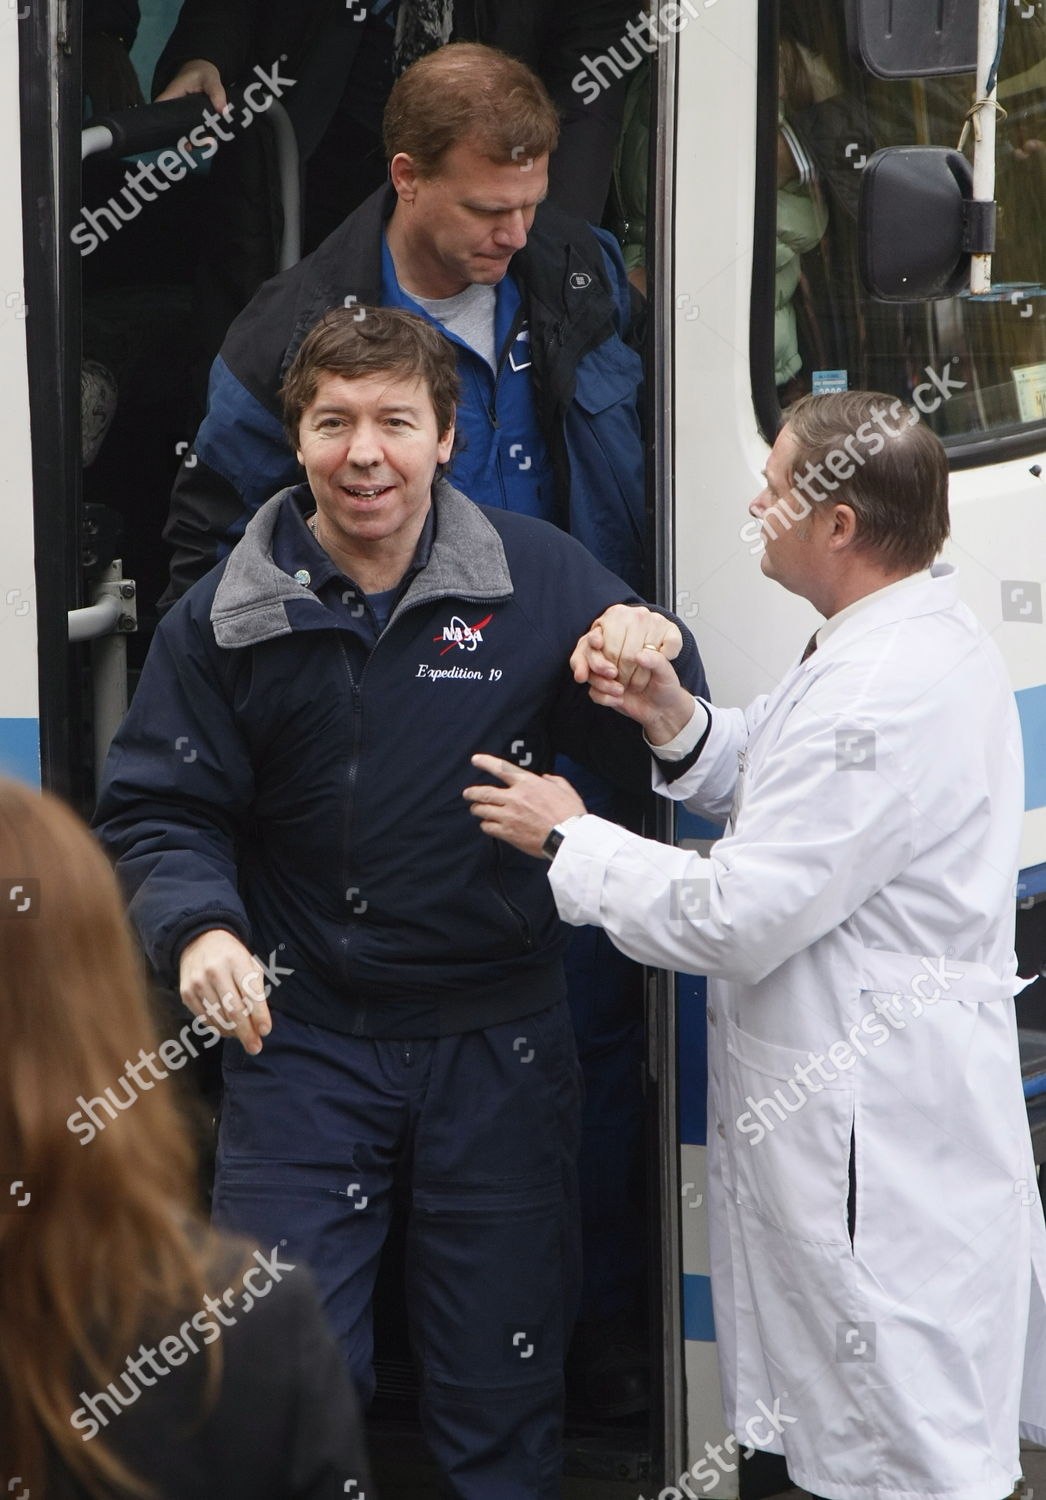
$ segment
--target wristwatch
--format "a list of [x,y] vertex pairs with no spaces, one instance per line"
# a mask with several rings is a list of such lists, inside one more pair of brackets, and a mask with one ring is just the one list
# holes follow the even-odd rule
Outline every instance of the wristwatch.
[[565,820],[551,829],[542,846],[542,855],[550,861],[554,859],[565,838],[565,830],[573,823],[579,820],[585,814],[575,814]]

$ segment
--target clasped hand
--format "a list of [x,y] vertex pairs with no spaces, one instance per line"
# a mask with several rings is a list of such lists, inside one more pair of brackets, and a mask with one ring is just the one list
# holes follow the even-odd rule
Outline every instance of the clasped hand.
[[682,687],[670,662],[682,651],[682,634],[673,621],[644,607],[616,605],[604,611],[578,643],[569,661],[576,682],[588,684],[591,700],[631,717],[642,725],[647,739],[653,745],[667,743],[686,725],[693,713],[693,697]]
[[[669,661],[682,651],[682,634],[673,621],[644,607],[615,605],[605,610],[578,642],[569,660],[576,683],[588,684],[591,700],[640,722],[651,745],[666,743],[690,721],[694,699],[682,688]],[[463,794],[483,832],[512,844],[524,852],[538,857],[552,827],[586,810],[580,797],[565,778],[549,774],[538,776],[496,756],[481,754],[472,757],[472,765],[503,782],[502,786],[478,785],[467,787]]]

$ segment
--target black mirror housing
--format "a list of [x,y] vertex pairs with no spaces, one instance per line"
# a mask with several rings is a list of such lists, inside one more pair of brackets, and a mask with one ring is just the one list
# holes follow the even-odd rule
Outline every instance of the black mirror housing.
[[972,167],[962,154],[946,147],[884,148],[873,155],[863,170],[860,186],[858,221],[860,274],[871,297],[888,302],[926,301],[954,297],[968,284],[971,258],[970,215],[972,192]]
[[849,48],[854,59],[873,76],[889,80],[972,72],[976,71],[978,0],[887,0],[846,0],[846,19]]

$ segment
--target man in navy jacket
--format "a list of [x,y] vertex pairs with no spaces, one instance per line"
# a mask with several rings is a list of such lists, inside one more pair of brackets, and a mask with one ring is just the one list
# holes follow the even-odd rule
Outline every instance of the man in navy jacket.
[[[452,341],[463,388],[456,421],[460,441],[447,474],[456,488],[483,504],[550,520],[582,542],[605,567],[640,591],[644,584],[645,468],[638,407],[643,365],[633,346],[630,289],[615,239],[544,200],[559,120],[542,84],[524,64],[482,45],[454,44],[421,59],[400,77],[385,108],[385,137],[391,178],[300,264],[267,282],[233,324],[211,372],[209,409],[176,480],[166,537],[174,548],[169,598],[174,598],[228,552],[262,502],[302,476],[283,431],[278,388],[303,338],[325,311],[345,305],[399,306],[426,317]],[[645,1290],[642,1251],[642,987],[640,973],[595,929],[574,941],[568,960],[572,1014],[586,1081],[585,1138],[581,1171],[586,1260],[582,1334],[572,1368],[572,1391],[607,1417],[642,1408],[647,1380],[631,1322]],[[590,779],[580,788],[594,809],[637,827],[637,807]]]
[[649,759],[637,727],[601,713],[569,671],[568,655],[595,618],[623,620],[626,664],[652,644],[677,658],[678,673],[697,692],[704,683],[694,643],[559,530],[535,519],[474,505],[437,474],[452,458],[457,381],[453,349],[430,324],[398,308],[331,312],[305,341],[283,387],[287,426],[309,479],[263,504],[232,555],[186,595],[161,623],[133,703],[108,760],[97,820],[130,894],[132,914],[154,966],[175,973],[188,1008],[220,1016],[243,1045],[226,1042],[224,1102],[214,1202],[218,1221],[293,1251],[313,1267],[348,1364],[365,1394],[373,1389],[371,1298],[398,1166],[410,1175],[407,1307],[422,1373],[422,1421],[449,1493],[467,1500],[551,1500],[559,1491],[563,1356],[579,1290],[576,1176],[580,1088],[561,960],[564,943],[543,864],[484,838],[462,800],[474,752],[491,751],[542,771],[563,751],[630,789],[649,784]]

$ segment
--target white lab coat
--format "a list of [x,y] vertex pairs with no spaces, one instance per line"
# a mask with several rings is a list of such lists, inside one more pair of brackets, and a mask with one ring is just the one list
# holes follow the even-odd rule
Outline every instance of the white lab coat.
[[1020,988],[1011,942],[1023,786],[1018,718],[999,652],[958,597],[954,569],[943,565],[871,597],[748,712],[714,709],[708,742],[693,768],[660,792],[729,824],[708,857],[656,844],[590,816],[572,825],[549,873],[561,914],[569,922],[603,924],[621,949],[642,962],[709,975],[709,1212],[714,1310],[727,1422],[738,1433],[761,1401],[794,1418],[767,1447],[785,1455],[794,1482],[834,1500],[1003,1500],[1020,1474],[1018,1432],[1046,1441],[1046,1241],[1020,1079],[1012,995]]

